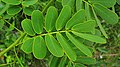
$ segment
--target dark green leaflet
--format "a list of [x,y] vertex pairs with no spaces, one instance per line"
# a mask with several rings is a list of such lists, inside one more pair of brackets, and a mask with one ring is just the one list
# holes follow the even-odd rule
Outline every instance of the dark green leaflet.
[[32,52],[32,48],[34,39],[32,38],[31,39],[27,39],[22,45],[21,48],[26,54],[27,52],[27,54]]
[[93,7],[96,13],[103,19],[108,23],[111,24],[116,24],[118,21],[118,15],[112,11],[103,6],[104,5],[98,4],[94,4]]
[[95,20],[89,20],[87,21],[83,22],[85,23],[80,23],[73,26],[72,29],[72,30],[80,32],[90,32],[95,31],[95,28],[96,24]]
[[46,45],[48,49],[54,56],[58,57],[62,57],[64,54],[64,53],[61,47],[57,41],[52,35],[49,34],[45,36]]
[[58,17],[56,21],[56,28],[57,30],[61,30],[65,25],[66,23],[70,18],[71,14],[71,10],[70,6],[66,5],[62,8],[62,9],[59,16]]
[[46,46],[44,40],[41,36],[36,37],[34,38],[33,47],[32,48],[34,57],[36,57],[38,59],[43,59],[46,55]]
[[88,47],[81,43],[70,34],[71,33],[66,32],[66,35],[73,44],[86,55],[90,57],[92,56],[92,54],[90,50],[89,51]]
[[106,43],[106,39],[100,37],[95,35],[90,34],[80,33],[74,31],[71,33],[75,34],[75,35],[87,40],[98,43],[102,43],[102,44]]
[[22,5],[26,7],[27,7],[36,3],[38,0],[24,0],[26,1],[22,1]]
[[21,22],[23,23],[21,24],[24,31],[28,34],[32,36],[36,35],[35,34],[34,29],[33,31],[31,20],[29,19],[25,19]]
[[67,23],[65,27],[66,29],[70,29],[73,25],[84,22],[85,20],[85,11],[86,10],[82,9],[80,10],[72,16],[72,17]]
[[95,4],[93,3],[98,3],[106,7],[110,7],[109,8],[115,5],[116,4],[116,0],[88,0],[89,2]]
[[21,2],[21,0],[1,0],[4,2],[11,5],[19,5]]
[[34,31],[38,34],[41,34],[43,30],[43,26],[44,20],[43,13],[42,15],[41,11],[37,10],[34,10],[32,13],[32,20],[31,18]]
[[7,14],[12,15],[18,14],[22,9],[21,7],[17,6],[11,6],[13,7],[9,7],[7,11]]
[[62,47],[65,53],[70,60],[75,61],[77,57],[74,51],[69,45],[63,36],[59,33],[56,34],[57,39],[60,43],[60,44]]
[[47,32],[53,31],[52,30],[55,25],[56,20],[58,16],[58,13],[56,8],[52,6],[48,8],[45,19],[45,27]]

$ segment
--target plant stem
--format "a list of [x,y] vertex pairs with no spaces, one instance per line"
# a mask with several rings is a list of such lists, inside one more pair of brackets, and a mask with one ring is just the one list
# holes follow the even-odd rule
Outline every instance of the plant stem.
[[42,11],[43,15],[44,13],[49,6],[54,0],[50,0],[47,5],[46,5]]
[[11,49],[18,44],[21,39],[26,35],[26,33],[22,33],[20,37],[12,44],[7,48],[1,52],[0,53],[0,57],[5,53]]

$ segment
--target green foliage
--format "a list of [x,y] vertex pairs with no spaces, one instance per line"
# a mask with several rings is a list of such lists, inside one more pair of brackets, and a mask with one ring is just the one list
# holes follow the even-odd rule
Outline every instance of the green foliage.
[[[38,66],[32,66],[35,67],[48,67],[46,66],[53,67],[84,67],[88,66],[93,67],[98,61],[95,54],[99,51],[105,53],[107,53],[107,49],[106,51],[102,44],[108,44],[107,41],[108,41],[110,37],[107,31],[107,34],[106,32],[110,26],[110,24],[113,25],[118,24],[119,16],[118,18],[119,12],[115,14],[115,9],[114,7],[116,3],[116,1],[119,5],[119,1],[114,0],[108,1],[110,0],[1,0],[0,3],[0,36],[5,36],[0,38],[0,47],[4,48],[5,49],[0,52],[0,57],[7,57],[6,61],[8,65],[12,65],[8,63],[16,64],[16,66],[23,67],[25,64],[26,66],[24,67],[28,67],[27,63],[24,62],[31,62],[35,60],[35,62],[30,65],[37,63]],[[7,60],[12,57],[8,51],[13,48],[14,46],[14,50],[12,54],[15,53],[16,60],[17,57],[17,61],[13,59]],[[8,41],[7,43],[6,39],[10,40],[10,43]],[[13,35],[9,35],[12,31]],[[6,43],[12,45],[6,45]],[[13,41],[15,43],[11,44]],[[11,61],[14,60],[14,63]],[[10,36],[12,37],[8,37],[8,35]],[[2,45],[5,44],[4,46]],[[15,66],[10,66],[13,67]]]

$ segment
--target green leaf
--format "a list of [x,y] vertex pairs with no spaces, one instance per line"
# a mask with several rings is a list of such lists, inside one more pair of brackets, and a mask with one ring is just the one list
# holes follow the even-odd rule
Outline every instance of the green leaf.
[[73,25],[83,22],[85,19],[85,11],[86,10],[82,9],[80,10],[72,16],[72,17],[67,23],[65,28],[68,29],[70,29]]
[[23,23],[21,24],[24,31],[28,34],[32,36],[36,35],[35,34],[34,29],[33,31],[31,20],[27,19],[25,19],[21,22]]
[[34,57],[36,57],[38,59],[43,59],[46,55],[46,46],[44,40],[41,36],[37,36],[39,37],[35,37],[33,44],[33,49],[32,47]]
[[86,55],[90,57],[92,57],[92,53],[91,52],[88,48],[88,47],[81,43],[70,34],[71,33],[66,32],[66,35],[73,44]]
[[63,59],[61,59],[59,64],[58,67],[65,67],[67,61],[67,57],[65,56],[63,57],[61,58]]
[[32,48],[34,39],[32,38],[27,39],[22,45],[21,48],[24,52],[28,54],[32,52]]
[[110,24],[116,24],[118,22],[118,18],[117,14],[103,6],[99,4],[94,4],[93,7],[95,11],[95,13],[96,11],[98,15],[103,19]]
[[60,13],[60,14],[56,21],[56,29],[58,30],[62,29],[65,25],[66,23],[69,19],[71,15],[71,10],[70,6],[66,5],[67,6],[64,6]]
[[96,24],[95,20],[90,20],[86,21],[84,23],[80,23],[76,25],[75,24],[72,28],[72,30],[80,32],[90,32],[95,31],[95,28]]
[[44,17],[43,16],[42,12],[38,10],[34,10],[32,14],[32,17],[31,18],[34,31],[38,34],[41,34],[43,30]]
[[75,0],[62,0],[62,4],[63,6],[68,5],[72,8],[74,6]]
[[26,0],[22,2],[22,5],[27,7],[36,3],[38,0]]
[[106,7],[111,7],[115,5],[116,4],[116,0],[88,0],[89,2],[95,4],[93,3],[98,3]]
[[95,64],[96,62],[97,61],[93,58],[87,57],[78,57],[76,61],[74,62],[78,63],[89,64]]
[[104,39],[98,36],[90,34],[80,33],[74,31],[71,33],[75,34],[75,35],[87,40],[98,43],[102,43],[102,44],[106,43],[106,39]]
[[75,66],[73,67],[86,67],[86,66],[80,63],[75,63]]
[[11,6],[13,7],[9,7],[8,11],[7,9],[7,14],[12,15],[18,14],[22,9],[21,7],[17,6]]
[[67,42],[63,36],[59,33],[56,34],[57,39],[60,43],[60,44],[65,52],[65,53],[70,60],[75,61],[77,57],[75,52],[74,51]]
[[21,0],[1,0],[4,2],[11,5],[19,5],[21,2]]
[[5,21],[1,19],[0,22],[0,31],[3,27],[5,22],[3,22]]
[[45,36],[45,39],[48,50],[55,56],[57,57],[61,57],[65,54],[64,53],[61,47],[57,41],[52,35],[49,34]]
[[56,8],[52,6],[48,8],[45,19],[45,24],[46,28],[45,26],[47,32],[50,32],[53,28],[55,24],[56,20],[58,16],[58,13]]
[[30,7],[26,7],[22,9],[24,10],[23,11],[26,15],[31,16],[33,11],[34,11],[34,9]]
[[66,67],[73,67],[71,61],[69,61]]
[[83,9],[83,4],[82,0],[76,0],[76,11],[80,11],[78,10]]

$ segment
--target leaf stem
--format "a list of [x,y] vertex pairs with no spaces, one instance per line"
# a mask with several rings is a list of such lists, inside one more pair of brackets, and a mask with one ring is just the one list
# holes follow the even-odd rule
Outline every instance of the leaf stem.
[[21,39],[26,35],[26,33],[22,33],[20,37],[12,44],[7,48],[1,52],[0,53],[0,57],[5,53],[11,49],[15,46],[17,45],[15,44],[18,44]]

